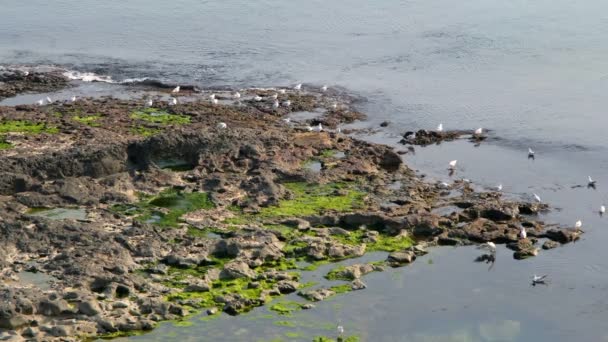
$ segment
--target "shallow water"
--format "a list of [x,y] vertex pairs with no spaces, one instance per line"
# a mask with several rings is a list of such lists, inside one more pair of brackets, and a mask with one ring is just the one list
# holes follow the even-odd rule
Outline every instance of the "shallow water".
[[[451,181],[456,177],[468,178],[482,189],[503,183],[505,196],[525,197],[534,192],[557,209],[542,219],[569,225],[582,218],[587,234],[575,244],[545,252],[527,261],[513,261],[509,252],[499,248],[499,258],[493,270],[472,262],[478,251],[470,248],[439,248],[410,267],[367,275],[368,289],[332,299],[301,315],[328,322],[341,321],[366,341],[607,341],[605,322],[608,306],[608,261],[606,220],[595,213],[608,199],[604,187],[608,163],[605,109],[608,105],[608,43],[607,1],[594,0],[575,2],[565,0],[515,1],[487,0],[457,1],[389,0],[378,2],[352,0],[291,2],[275,0],[149,2],[137,0],[119,4],[89,0],[24,1],[4,0],[0,14],[0,63],[50,63],[120,79],[145,77],[206,87],[225,86],[234,87],[296,84],[341,86],[365,99],[357,105],[370,119],[354,126],[379,128],[379,123],[388,119],[390,126],[362,138],[395,145],[404,130],[433,127],[442,121],[446,129],[490,128],[490,139],[476,148],[466,140],[418,149],[404,156],[407,163],[432,180]],[[249,315],[197,323],[189,329],[165,325],[145,338],[158,338],[174,334],[185,340],[195,340],[204,334],[221,334],[213,340],[283,337],[284,332],[270,322],[250,320]],[[89,82],[85,93],[124,92],[124,88]],[[531,288],[527,282],[533,273],[549,273],[551,285]],[[598,180],[598,190],[571,187],[585,183],[588,175]],[[3,102],[7,104],[34,102],[42,96],[23,96]],[[447,161],[458,158],[459,168],[451,179],[447,174]],[[525,158],[528,145],[537,151],[536,161]],[[302,328],[307,338],[317,334],[319,330]],[[60,98],[67,99],[79,89],[65,90]]]
[[62,220],[66,219],[81,220],[86,220],[87,216],[87,213],[85,209],[77,208],[56,208],[52,209],[47,209],[37,210],[30,215],[37,216],[47,218],[53,220]]

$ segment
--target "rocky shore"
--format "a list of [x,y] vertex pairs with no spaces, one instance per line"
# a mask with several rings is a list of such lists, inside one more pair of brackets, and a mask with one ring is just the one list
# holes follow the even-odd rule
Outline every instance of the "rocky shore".
[[[274,90],[245,90],[237,101],[228,91],[215,93],[225,99],[214,105],[207,100],[210,92],[190,92],[173,107],[156,97],[153,107],[145,107],[142,100],[88,99],[42,106],[26,105],[0,108],[0,277],[0,340],[77,340],[99,336],[119,336],[153,329],[159,321],[180,319],[197,312],[240,314],[267,303],[277,311],[315,309],[313,304],[286,307],[270,301],[294,291],[311,302],[365,287],[364,274],[409,264],[434,245],[468,245],[488,242],[503,243],[513,250],[515,259],[535,256],[542,246],[549,249],[576,240],[581,232],[546,225],[534,216],[547,205],[503,199],[500,192],[475,192],[465,180],[448,184],[429,184],[418,178],[391,147],[353,139],[336,129],[343,123],[361,119],[365,116],[350,109],[348,99],[337,94],[288,90],[278,96],[280,102],[291,101],[290,107],[272,108]],[[301,271],[323,263],[361,256],[370,251],[389,251],[386,262],[356,265],[332,270],[326,277],[342,283],[323,289],[299,282]],[[8,87],[0,82],[0,97],[42,89],[18,82]],[[318,118],[300,122],[283,120],[293,111],[318,111]],[[443,138],[419,133],[419,144],[433,143]],[[322,133],[307,129],[320,123],[326,128]],[[518,238],[521,226],[528,230],[528,238]],[[446,132],[447,139],[459,134]]]

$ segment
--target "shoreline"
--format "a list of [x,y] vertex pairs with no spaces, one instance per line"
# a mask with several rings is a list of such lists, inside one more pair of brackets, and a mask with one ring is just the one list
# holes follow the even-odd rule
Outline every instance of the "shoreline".
[[[272,95],[274,91],[244,90],[238,105],[229,91],[215,92],[227,102],[211,105],[206,93],[191,93],[195,101],[169,106],[156,96],[158,107],[145,108],[141,100],[80,99],[75,103],[56,103],[52,105],[1,107],[4,149],[0,150],[2,255],[3,281],[14,280],[23,271],[50,275],[55,283],[48,293],[14,284],[3,285],[3,297],[16,299],[3,307],[2,327],[24,336],[78,338],[85,336],[114,336],[152,329],[159,321],[179,319],[196,312],[239,314],[295,291],[314,302],[337,294],[365,288],[362,278],[366,273],[408,264],[433,245],[463,245],[488,242],[506,243],[518,259],[536,255],[541,239],[565,244],[578,238],[580,232],[551,228],[533,217],[547,205],[503,200],[499,192],[474,192],[465,181],[446,186],[426,183],[415,175],[391,147],[357,140],[335,130],[342,124],[364,118],[343,102],[335,110],[332,103],[344,100],[330,93],[287,90],[279,101],[291,100],[292,105],[273,110],[269,100],[255,101],[252,96]],[[383,264],[364,264],[329,272],[328,278],[344,281],[334,287],[314,289],[314,285],[298,283],[299,262],[307,262],[306,267],[363,255],[371,250],[391,252]],[[45,209],[84,209],[86,218],[59,220],[39,216]],[[313,111],[326,110],[319,119],[287,123],[282,120],[293,111]],[[309,132],[305,126],[320,123],[331,131]],[[528,227],[528,239],[518,239],[520,225]],[[444,214],[433,212],[440,208],[450,208]],[[288,310],[314,309],[294,306]],[[226,122],[225,130],[216,124]],[[547,248],[559,246],[549,242]]]

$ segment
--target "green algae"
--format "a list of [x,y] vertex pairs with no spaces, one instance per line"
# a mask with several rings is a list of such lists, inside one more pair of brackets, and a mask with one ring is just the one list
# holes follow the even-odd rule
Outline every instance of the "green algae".
[[136,204],[130,205],[119,204],[112,207],[112,211],[129,216],[134,216],[137,220],[153,224],[162,227],[177,227],[180,221],[181,216],[187,213],[201,209],[211,209],[215,207],[214,203],[210,200],[207,194],[202,192],[198,192],[184,193],[173,189],[169,189],[162,192],[155,197],[150,198],[143,196],[142,200]]
[[352,288],[350,284],[342,284],[340,285],[335,285],[330,287],[329,289],[333,291],[337,294],[340,294],[350,292],[352,291]]
[[140,120],[145,122],[164,125],[181,125],[190,123],[190,117],[184,115],[174,114],[169,113],[165,111],[152,108],[147,108],[147,109],[131,112],[131,118],[136,120]]
[[189,327],[194,325],[195,324],[191,321],[182,320],[182,321],[173,322],[173,326],[178,327]]
[[73,120],[86,125],[93,127],[98,127],[102,125],[98,122],[101,118],[101,115],[80,116],[77,115],[72,117]]
[[162,132],[162,130],[160,129],[154,128],[150,128],[143,126],[137,126],[131,129],[131,133],[145,137],[150,137],[158,134]]
[[293,312],[298,311],[302,309],[302,304],[298,302],[292,301],[281,301],[270,305],[269,310],[273,311],[279,314],[279,315],[290,316]]
[[276,321],[272,324],[279,326],[288,327],[296,327],[296,324],[290,321]]
[[293,193],[294,198],[280,201],[278,205],[266,207],[260,210],[259,216],[266,217],[285,217],[314,215],[321,214],[328,211],[343,212],[349,212],[362,207],[364,202],[365,194],[342,183],[334,183],[322,185],[299,182],[282,184]]
[[6,141],[6,137],[2,136],[0,136],[0,150],[9,149],[13,147],[12,144]]
[[305,336],[304,334],[300,332],[296,332],[290,331],[285,333],[285,336],[292,339],[297,338],[304,338]]
[[332,235],[333,238],[344,244],[353,245],[360,245],[366,243],[366,251],[382,251],[391,252],[403,250],[411,247],[415,243],[413,239],[407,236],[391,236],[381,233],[376,236],[373,240],[368,238],[366,235],[366,230],[351,231],[349,235]]
[[36,134],[43,133],[54,134],[60,131],[55,127],[49,126],[45,123],[34,123],[29,121],[23,120],[9,120],[5,121],[0,121],[0,133],[13,133]]
[[343,275],[342,272],[347,268],[344,266],[339,266],[329,271],[324,277],[329,280],[352,280]]

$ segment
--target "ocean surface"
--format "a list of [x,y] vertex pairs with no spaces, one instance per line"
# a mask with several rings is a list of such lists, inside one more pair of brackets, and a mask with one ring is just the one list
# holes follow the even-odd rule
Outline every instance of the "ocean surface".
[[[239,317],[224,316],[209,322],[194,318],[190,327],[177,327],[168,323],[151,333],[132,340],[248,341],[280,339],[308,341],[318,335],[335,336],[335,325],[344,324],[347,333],[371,341],[608,341],[608,217],[600,218],[596,210],[608,201],[608,115],[608,2],[598,0],[576,1],[556,0],[381,0],[287,1],[277,0],[183,1],[3,0],[0,4],[0,65],[55,65],[75,71],[109,77],[115,81],[148,78],[175,84],[192,84],[204,87],[284,86],[304,82],[305,87],[337,86],[364,99],[356,105],[370,116],[368,121],[356,125],[375,129],[359,138],[398,146],[399,134],[411,129],[434,128],[441,122],[446,129],[488,128],[490,139],[477,148],[465,141],[420,148],[403,159],[431,181],[450,181],[446,171],[448,160],[459,159],[459,168],[454,177],[465,177],[481,188],[503,184],[506,195],[528,199],[534,192],[556,209],[541,219],[570,227],[580,218],[586,233],[579,242],[541,253],[538,257],[516,262],[509,251],[500,247],[494,268],[471,262],[479,252],[473,248],[438,248],[411,266],[366,276],[367,289],[319,303],[314,310],[300,312],[288,319],[300,324],[295,328],[273,324],[286,318],[268,318],[266,307]],[[85,94],[112,92],[109,84],[85,83],[75,91]],[[550,285],[530,287],[530,277],[534,274],[549,274]],[[586,184],[587,175],[599,181],[597,190],[573,186]],[[537,152],[537,160],[527,160],[528,146]],[[380,130],[379,123],[387,120],[392,124]]]

